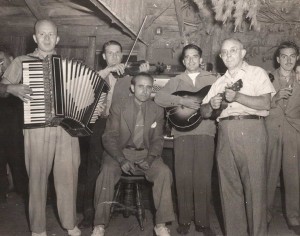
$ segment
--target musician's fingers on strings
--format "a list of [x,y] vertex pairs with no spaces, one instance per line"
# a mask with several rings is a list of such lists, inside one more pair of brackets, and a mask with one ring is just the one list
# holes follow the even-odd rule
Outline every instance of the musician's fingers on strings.
[[142,72],[146,72],[150,70],[150,65],[148,61],[146,61],[146,62],[141,64],[139,67],[139,71]]
[[114,65],[113,67],[113,71],[115,72],[119,75],[120,75],[124,74],[125,70],[125,65],[121,63],[121,64]]

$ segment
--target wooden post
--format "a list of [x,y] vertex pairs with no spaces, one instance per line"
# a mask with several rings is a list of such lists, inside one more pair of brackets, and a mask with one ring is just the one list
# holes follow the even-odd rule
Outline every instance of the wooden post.
[[95,68],[95,63],[96,47],[96,37],[94,36],[89,36],[88,50],[87,51],[85,62],[86,65],[93,69]]

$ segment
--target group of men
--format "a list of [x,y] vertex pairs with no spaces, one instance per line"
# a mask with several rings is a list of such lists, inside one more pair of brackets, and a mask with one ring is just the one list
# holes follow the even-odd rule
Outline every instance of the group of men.
[[[140,73],[133,77],[127,76],[118,79],[113,73],[123,74],[126,67],[122,63],[122,47],[117,41],[109,41],[103,45],[103,56],[108,66],[99,72],[111,87],[94,127],[88,160],[88,174],[85,192],[84,218],[79,227],[95,226],[91,236],[103,236],[109,221],[110,203],[113,199],[114,188],[123,172],[130,175],[143,173],[148,181],[153,182],[153,199],[156,210],[154,232],[160,236],[167,236],[171,234],[165,223],[175,220],[171,193],[172,173],[162,160],[164,115],[163,107],[180,106],[196,110],[200,109],[203,120],[198,127],[187,132],[173,129],[175,161],[175,179],[178,201],[178,234],[188,234],[192,220],[195,225],[195,229],[205,235],[216,235],[210,227],[209,214],[211,191],[211,175],[215,149],[214,136],[218,132],[216,154],[226,235],[234,236],[251,235],[267,235],[267,226],[272,217],[272,206],[280,169],[282,165],[286,202],[286,212],[289,227],[300,236],[300,203],[298,150],[300,122],[299,98],[300,94],[299,76],[294,71],[299,52],[296,44],[288,42],[282,43],[278,49],[276,57],[279,67],[274,74],[273,85],[266,71],[259,67],[249,65],[244,59],[246,51],[240,40],[229,38],[222,43],[220,56],[228,70],[220,79],[201,69],[202,59],[202,51],[197,45],[189,44],[182,49],[182,61],[187,71],[170,80],[156,95],[154,101],[151,97],[153,77],[147,73],[150,65],[146,63],[140,66]],[[76,201],[78,169],[80,163],[78,139],[70,136],[64,129],[59,126],[30,129],[24,129],[25,160],[27,173],[29,177],[29,219],[32,236],[46,236],[46,215],[45,211],[48,175],[53,167],[55,190],[56,188],[58,214],[62,225],[71,236],[82,235],[76,221]],[[25,102],[30,98],[32,91],[28,86],[20,84],[22,77],[22,62],[27,60],[42,59],[49,55],[55,54],[55,45],[60,41],[55,24],[48,20],[40,20],[35,25],[34,39],[38,47],[33,53],[15,58],[6,70],[0,84],[0,95],[6,97],[11,94]],[[208,85],[212,86],[202,102],[192,97],[184,97],[173,95],[177,91],[196,92]],[[238,91],[230,86],[240,80],[242,84]],[[219,124],[216,130],[215,117]]]

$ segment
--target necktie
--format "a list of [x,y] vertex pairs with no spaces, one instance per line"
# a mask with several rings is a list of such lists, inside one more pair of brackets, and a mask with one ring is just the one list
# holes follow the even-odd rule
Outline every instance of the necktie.
[[135,144],[136,148],[141,148],[143,144],[143,133],[144,123],[144,119],[141,107],[140,105],[139,110],[137,116],[136,123],[134,131],[133,142]]

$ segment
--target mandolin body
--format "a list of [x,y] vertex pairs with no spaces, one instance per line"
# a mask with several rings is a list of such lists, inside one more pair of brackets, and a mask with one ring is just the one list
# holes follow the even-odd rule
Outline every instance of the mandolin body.
[[[179,105],[181,106],[175,106],[166,108],[166,116],[168,120],[169,123],[176,129],[180,131],[189,131],[194,129],[199,126],[202,120],[201,114],[200,113],[200,109],[197,110],[186,107]],[[208,85],[196,92],[184,91],[177,91],[172,94],[172,95],[176,95],[182,97],[192,98],[195,99],[201,103],[204,98],[207,94],[211,86],[209,85]]]

